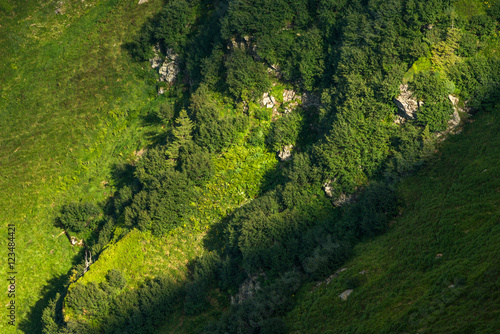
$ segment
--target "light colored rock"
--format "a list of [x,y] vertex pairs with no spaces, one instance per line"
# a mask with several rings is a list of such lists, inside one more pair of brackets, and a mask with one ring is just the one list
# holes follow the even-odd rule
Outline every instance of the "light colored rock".
[[162,64],[162,60],[160,56],[160,48],[158,44],[155,46],[153,46],[154,57],[149,60],[150,62],[151,68],[157,68]]
[[310,92],[306,92],[301,96],[302,105],[304,108],[320,106],[321,104],[321,100],[320,95],[315,93]]
[[158,95],[161,95],[165,93],[166,91],[164,87],[159,87],[158,91]]
[[276,104],[276,100],[273,96],[268,93],[264,93],[262,99],[262,105],[266,106],[266,108],[273,108]]
[[173,83],[175,80],[179,72],[179,68],[178,64],[174,61],[170,60],[166,60],[160,68],[159,71],[160,77],[159,81],[161,81],[169,83]]
[[138,5],[140,5],[148,2],[150,0],[139,0]]
[[355,197],[353,194],[349,195],[346,195],[343,193],[342,192],[339,196],[333,203],[334,206],[338,207],[342,206],[346,204],[350,204],[350,203],[354,202]]
[[240,286],[238,292],[235,296],[231,296],[231,303],[232,305],[236,304],[240,304],[255,295],[255,293],[261,289],[258,279],[260,276],[264,276],[264,274],[257,274],[247,278]]
[[293,145],[289,144],[291,145],[285,145],[281,151],[279,151],[278,156],[281,160],[281,161],[285,161],[290,160],[292,153]]
[[348,289],[341,293],[338,297],[342,299],[343,301],[347,301],[348,297],[353,291],[352,289]]
[[328,197],[333,197],[334,193],[334,190],[332,186],[332,181],[330,180],[328,180],[323,186],[325,193]]
[[393,101],[401,112],[403,118],[398,119],[399,123],[402,123],[406,119],[415,119],[418,108],[424,103],[421,101],[417,101],[413,96],[413,92],[409,90],[408,84],[403,84],[399,86],[400,90],[400,95],[396,98],[393,99]]
[[286,88],[283,92],[283,102],[285,103],[293,101],[295,98],[296,94],[294,90],[286,90]]

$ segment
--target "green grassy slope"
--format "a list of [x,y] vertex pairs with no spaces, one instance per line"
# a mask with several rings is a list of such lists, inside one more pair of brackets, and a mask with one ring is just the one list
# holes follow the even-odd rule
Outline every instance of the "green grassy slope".
[[[471,124],[466,124],[463,132],[448,139],[438,154],[417,174],[406,179],[399,187],[400,198],[404,203],[401,216],[397,217],[388,232],[372,241],[359,244],[355,249],[355,256],[343,266],[348,269],[342,272],[328,284],[310,283],[296,295],[297,303],[293,311],[286,317],[291,333],[496,333],[500,330],[500,288],[498,279],[500,275],[500,109],[497,105],[496,110],[470,119]],[[347,289],[354,289],[347,301],[343,301],[337,296]]]
[[[147,131],[152,129],[142,125],[141,117],[153,102],[154,87],[137,74],[144,73],[140,64],[133,63],[122,46],[129,36],[133,35],[147,18],[160,8],[162,1],[152,1],[139,7],[136,1],[89,1],[82,2],[64,1],[62,16],[55,13],[57,1],[0,1],[0,190],[0,217],[2,232],[0,243],[3,254],[7,256],[7,224],[16,224],[16,317],[17,329],[27,333],[39,333],[41,313],[47,302],[66,279],[66,275],[80,249],[72,247],[65,236],[55,237],[62,231],[53,226],[53,218],[57,208],[66,202],[83,200],[101,202],[111,195],[114,187],[110,178],[111,165],[148,143]],[[0,321],[0,333],[8,333],[16,330],[5,321]],[[6,265],[2,264],[0,274],[3,281],[6,277]],[[4,293],[1,300],[3,306],[10,301]]]

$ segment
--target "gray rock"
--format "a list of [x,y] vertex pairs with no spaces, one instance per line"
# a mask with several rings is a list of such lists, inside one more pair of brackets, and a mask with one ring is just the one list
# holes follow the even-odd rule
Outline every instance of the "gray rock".
[[402,118],[397,119],[396,123],[402,123],[406,119],[415,119],[418,108],[424,103],[421,101],[417,101],[413,96],[413,92],[410,91],[407,84],[401,84],[400,87],[400,95],[396,98],[392,99],[398,108],[401,114]]
[[355,197],[353,194],[349,195],[347,195],[343,193],[341,193],[337,199],[333,202],[333,205],[337,207],[343,206],[343,205],[352,203],[355,199]]
[[257,274],[247,278],[240,286],[238,292],[235,296],[231,296],[231,303],[232,305],[236,304],[240,304],[255,295],[255,293],[261,289],[258,279],[260,276],[264,276],[264,274]]
[[264,93],[262,99],[262,105],[266,106],[266,108],[273,108],[276,104],[276,100],[273,96],[268,93]]
[[348,289],[341,293],[338,297],[342,299],[343,301],[347,301],[348,297],[353,291],[352,289]]
[[140,5],[148,2],[150,0],[139,0],[138,5]]
[[159,81],[161,81],[169,83],[173,83],[175,80],[179,72],[179,68],[178,64],[174,61],[170,60],[166,60],[160,68],[159,71],[160,77]]
[[332,186],[332,181],[330,180],[328,180],[323,186],[326,196],[331,197],[333,197],[334,193],[334,190]]
[[149,60],[150,62],[151,68],[157,68],[162,64],[162,60],[159,54],[160,54],[160,48],[158,44],[155,46],[153,46],[154,57]]
[[296,94],[294,90],[286,90],[286,88],[283,92],[283,102],[285,103],[290,102],[294,100],[296,96]]
[[302,105],[304,108],[321,106],[321,100],[320,95],[315,93],[310,92],[306,92],[301,96]]
[[290,160],[292,153],[293,145],[289,144],[291,145],[285,145],[282,150],[278,152],[278,157],[283,161],[285,161]]

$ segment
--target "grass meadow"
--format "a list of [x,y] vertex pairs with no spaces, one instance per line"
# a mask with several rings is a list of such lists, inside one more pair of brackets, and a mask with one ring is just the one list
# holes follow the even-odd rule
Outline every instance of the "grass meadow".
[[[62,230],[53,226],[54,215],[59,207],[67,202],[84,200],[100,203],[110,196],[114,188],[110,173],[114,163],[127,160],[134,151],[149,144],[155,126],[144,124],[142,117],[155,102],[156,90],[142,64],[133,63],[122,46],[140,27],[146,19],[161,8],[162,1],[152,0],[138,7],[136,0],[84,1],[64,1],[59,14],[55,13],[58,5],[56,1],[2,1],[0,5],[0,218],[2,229],[0,243],[5,259],[0,268],[0,277],[5,281],[7,274],[7,224],[15,224],[16,282],[16,327],[7,324],[7,310],[1,315],[0,332],[9,333],[20,331],[27,333],[41,333],[40,321],[41,313],[47,302],[65,281],[68,271],[77,258],[80,249],[71,246],[67,237],[59,235]],[[6,305],[10,300],[5,292],[2,296],[2,305]]]

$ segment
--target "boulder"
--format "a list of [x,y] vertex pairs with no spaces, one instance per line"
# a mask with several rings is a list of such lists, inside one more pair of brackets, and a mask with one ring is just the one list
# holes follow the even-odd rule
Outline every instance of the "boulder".
[[421,101],[417,101],[413,96],[413,92],[409,90],[408,85],[403,83],[400,87],[400,95],[396,98],[393,99],[394,104],[395,103],[399,110],[403,119],[399,118],[396,122],[401,123],[406,119],[415,119],[418,108],[424,103]]
[[353,291],[352,289],[348,289],[341,293],[338,297],[342,299],[343,301],[347,301],[348,297]]

